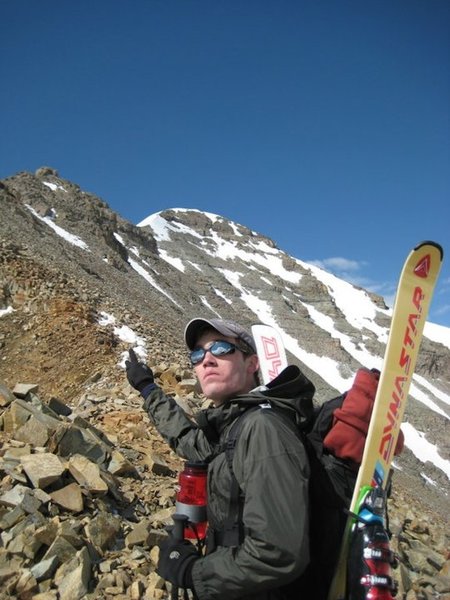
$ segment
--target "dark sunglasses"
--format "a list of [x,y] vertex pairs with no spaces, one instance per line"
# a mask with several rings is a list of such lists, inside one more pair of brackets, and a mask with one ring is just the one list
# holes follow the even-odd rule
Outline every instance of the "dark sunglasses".
[[237,350],[247,353],[244,349],[236,345],[224,340],[218,340],[213,342],[210,346],[206,348],[198,347],[190,352],[190,358],[192,365],[196,365],[203,361],[206,354],[206,352],[210,352],[213,356],[218,357],[233,353]]

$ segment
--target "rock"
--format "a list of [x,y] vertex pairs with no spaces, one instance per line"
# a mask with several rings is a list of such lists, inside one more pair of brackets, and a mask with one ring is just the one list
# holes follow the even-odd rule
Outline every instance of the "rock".
[[31,446],[28,444],[24,444],[16,448],[12,446],[5,449],[3,456],[4,461],[14,462],[19,464],[22,456],[29,455],[31,452]]
[[148,578],[148,585],[147,590],[146,597],[152,598],[163,598],[164,596],[157,592],[161,592],[165,587],[165,581],[155,572],[151,572]]
[[144,587],[144,583],[140,580],[136,580],[138,581],[133,581],[130,587],[129,593],[130,597],[130,600],[140,600],[143,594],[145,588]]
[[131,548],[136,545],[143,546],[148,546],[149,536],[150,538],[151,521],[143,520],[135,525],[125,538],[125,543],[128,548]]
[[35,175],[40,178],[50,176],[59,177],[58,172],[57,170],[48,166],[42,166],[35,171]]
[[30,572],[37,582],[39,582],[45,579],[48,579],[53,576],[59,563],[59,560],[57,556],[53,556],[49,558],[41,561],[37,563],[30,568]]
[[3,415],[3,430],[8,433],[12,433],[17,431],[20,427],[24,425],[30,417],[30,413],[28,408],[19,403],[15,401],[9,406],[7,411]]
[[108,490],[108,486],[101,477],[99,466],[84,456],[80,455],[75,455],[70,458],[68,464],[68,469],[76,481],[86,490],[94,494],[105,494]]
[[3,586],[7,581],[11,579],[17,575],[17,567],[16,567],[12,565],[9,565],[5,566],[0,566],[0,584]]
[[114,475],[136,474],[136,468],[124,457],[122,453],[117,450],[112,450],[111,454],[111,458],[108,465],[108,471]]
[[34,487],[43,489],[59,479],[64,472],[65,468],[61,461],[56,455],[49,453],[41,453],[37,454],[30,454],[21,458],[21,463],[26,474],[34,486]]
[[47,520],[43,525],[36,530],[35,536],[40,542],[50,548],[58,533],[58,523],[55,521]]
[[37,394],[39,387],[37,384],[33,384],[17,383],[13,390],[14,397],[25,399],[29,393]]
[[170,475],[172,472],[172,470],[161,456],[154,453],[153,452],[150,456],[146,457],[145,462],[149,467],[150,471],[156,475]]
[[119,519],[103,512],[101,512],[90,520],[85,529],[87,539],[89,540],[100,555],[101,557],[105,550],[111,549],[115,544],[117,538],[121,530],[121,524]]
[[33,595],[33,600],[58,600],[58,595],[56,591],[54,590],[50,590],[36,594]]
[[109,455],[110,449],[105,443],[92,432],[84,428],[74,425],[66,428],[58,441],[58,455],[65,457],[69,457],[76,454],[81,455],[98,464],[104,463]]
[[[28,487],[18,484],[11,489],[0,496],[0,504],[19,509],[25,514],[32,514],[36,512],[40,509],[42,502]],[[7,522],[7,516],[5,516]]]
[[1,538],[3,543],[6,548],[9,555],[16,555],[21,558],[25,557],[33,560],[41,545],[40,541],[35,536],[36,529],[45,519],[36,512],[34,515],[28,515],[12,528],[2,533]]
[[4,408],[10,405],[15,399],[15,398],[14,394],[10,391],[8,387],[1,382],[0,383],[0,408]]
[[58,589],[59,596],[60,600],[79,600],[87,593],[91,575],[91,561],[87,548],[82,548],[74,557],[59,568],[55,576],[55,583]]
[[52,557],[57,557],[60,563],[65,563],[70,560],[75,556],[77,551],[76,547],[72,544],[62,535],[58,534],[55,538],[42,559],[46,560]]
[[57,430],[61,425],[60,421],[52,416],[51,411],[41,403],[33,396],[34,403],[25,401],[18,398],[10,405],[3,415],[3,428],[6,432],[16,434],[21,427],[26,425],[27,421],[32,417],[38,422],[47,429],[47,434],[49,435]]
[[72,410],[69,406],[59,399],[55,397],[51,397],[48,403],[49,408],[57,414],[63,416],[68,416],[72,414]]
[[34,591],[37,590],[37,582],[36,580],[28,569],[23,569],[16,583],[15,589],[15,593],[19,599],[23,599],[32,598],[32,595],[34,595]]
[[446,556],[445,561],[439,573],[444,576],[449,577],[450,577],[450,562],[449,553],[447,553],[447,558]]
[[450,593],[450,577],[438,574],[438,575],[434,577],[434,582],[433,589],[440,594],[449,593]]
[[50,433],[47,427],[32,415],[31,415],[24,425],[16,430],[14,434],[15,439],[31,445],[43,447],[48,441]]
[[51,493],[50,494],[51,499],[63,508],[71,512],[77,513],[82,511],[84,507],[83,499],[80,486],[76,483],[72,483]]
[[[9,529],[23,519],[26,513],[24,509],[19,505],[18,505],[10,510],[3,513],[0,519],[0,530],[4,530]],[[1,496],[0,498],[0,504],[2,503]],[[7,502],[4,503],[7,505]]]
[[172,508],[165,509],[151,513],[150,520],[153,526],[158,527],[156,526],[165,527],[172,524],[172,516],[175,511],[175,507],[170,507]]

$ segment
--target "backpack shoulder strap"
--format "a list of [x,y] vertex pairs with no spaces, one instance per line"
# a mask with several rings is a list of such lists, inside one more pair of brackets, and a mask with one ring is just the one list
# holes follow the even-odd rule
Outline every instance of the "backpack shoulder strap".
[[233,472],[232,463],[233,460],[235,447],[244,423],[248,416],[256,411],[261,409],[260,405],[256,405],[248,409],[244,412],[239,415],[232,424],[228,433],[224,448],[225,454],[230,471]]
[[228,512],[224,525],[223,531],[218,533],[218,542],[225,546],[235,546],[242,542],[245,532],[242,519],[244,502],[243,501],[244,496],[234,473],[233,466],[233,460],[235,448],[243,426],[248,416],[259,410],[264,410],[266,414],[272,414],[286,421],[299,436],[303,440],[302,434],[289,417],[283,414],[283,412],[271,406],[266,409],[259,404],[248,409],[235,420],[230,429],[225,444],[224,450],[228,467],[230,472],[232,481],[230,489]]
[[238,546],[243,540],[245,533],[243,523],[243,493],[235,476],[233,468],[233,460],[236,444],[247,416],[260,409],[260,405],[256,405],[248,409],[236,418],[232,424],[228,433],[227,438],[223,446],[223,450],[231,477],[231,484],[229,492],[229,497],[228,512],[222,528],[219,530],[210,530],[208,538],[208,552],[212,551],[218,545],[229,547]]

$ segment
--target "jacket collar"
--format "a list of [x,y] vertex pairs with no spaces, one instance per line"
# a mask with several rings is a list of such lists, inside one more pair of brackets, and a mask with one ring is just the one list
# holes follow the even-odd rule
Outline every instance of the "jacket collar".
[[286,411],[297,424],[303,426],[308,424],[313,415],[313,406],[312,399],[315,391],[315,387],[296,365],[290,365],[263,389],[257,388],[246,394],[240,395],[217,407],[209,408],[200,412],[196,419],[199,426],[205,433],[211,442],[219,442],[222,432],[239,416],[248,409],[259,404],[269,403],[273,406]]

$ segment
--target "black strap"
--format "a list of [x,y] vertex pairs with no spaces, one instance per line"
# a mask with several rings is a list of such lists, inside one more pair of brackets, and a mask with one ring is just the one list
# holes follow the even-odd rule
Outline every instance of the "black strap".
[[258,410],[264,410],[266,414],[271,414],[281,418],[288,423],[291,428],[300,436],[300,432],[288,415],[285,415],[282,410],[276,410],[269,406],[267,408],[258,404],[248,409],[239,416],[232,425],[228,434],[224,450],[228,466],[231,476],[231,483],[227,516],[221,529],[211,532],[211,538],[208,542],[208,552],[219,545],[227,547],[233,546],[237,546],[243,541],[246,532],[243,522],[244,494],[241,489],[234,473],[233,466],[233,460],[236,444],[245,421],[248,416]]
[[216,546],[234,547],[238,546],[243,541],[245,534],[245,530],[243,522],[244,495],[235,476],[233,468],[233,460],[235,447],[246,417],[256,410],[260,410],[260,406],[256,405],[248,409],[236,418],[231,426],[226,440],[223,449],[231,477],[231,484],[229,494],[228,512],[222,527],[219,529],[209,528],[207,543],[207,552],[209,553],[215,550]]
[[225,520],[222,532],[220,533],[218,542],[225,547],[238,546],[243,540],[245,533],[243,523],[243,501],[244,495],[235,476],[233,468],[233,460],[236,444],[247,416],[260,409],[259,405],[247,410],[238,417],[234,422],[231,427],[226,441],[225,454],[232,480],[230,490],[228,510],[228,514]]

